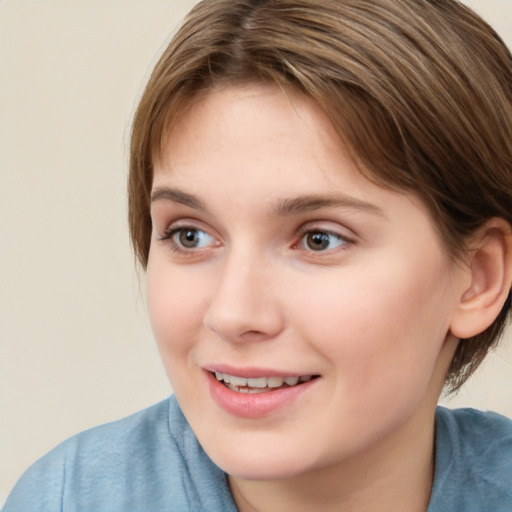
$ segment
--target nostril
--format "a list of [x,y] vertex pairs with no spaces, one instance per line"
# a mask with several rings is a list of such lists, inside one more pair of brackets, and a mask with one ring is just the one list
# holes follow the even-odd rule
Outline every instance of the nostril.
[[240,334],[240,338],[241,338],[248,341],[260,339],[266,336],[263,332],[255,330],[249,330]]

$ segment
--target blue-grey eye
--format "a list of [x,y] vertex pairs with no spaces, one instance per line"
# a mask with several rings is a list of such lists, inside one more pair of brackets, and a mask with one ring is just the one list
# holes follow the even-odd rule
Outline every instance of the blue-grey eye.
[[211,245],[214,241],[213,237],[212,237],[205,232],[201,230],[193,228],[180,228],[176,230],[172,236],[172,239],[175,244],[182,247],[186,249],[193,249],[205,247]]
[[340,236],[334,233],[321,231],[311,231],[304,235],[302,243],[305,248],[314,251],[323,251],[339,247],[345,243],[345,240]]

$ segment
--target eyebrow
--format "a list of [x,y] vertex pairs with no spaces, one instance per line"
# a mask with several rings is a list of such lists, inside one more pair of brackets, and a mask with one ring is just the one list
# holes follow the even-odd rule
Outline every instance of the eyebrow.
[[[272,209],[271,215],[278,217],[285,216],[332,207],[354,209],[366,212],[386,218],[386,216],[382,209],[371,203],[350,196],[340,195],[334,196],[312,195],[304,195],[293,198],[289,198],[278,201]],[[151,195],[151,202],[165,200],[181,204],[204,212],[208,212],[206,205],[198,198],[192,194],[177,189],[166,187],[156,187]]]
[[294,198],[285,199],[278,202],[273,211],[273,216],[284,216],[331,207],[342,208],[356,209],[386,218],[386,216],[381,208],[371,203],[350,196],[340,195],[333,196],[311,195],[305,195]]
[[151,194],[151,203],[158,201],[165,200],[185,205],[191,208],[206,212],[207,212],[207,209],[203,202],[193,195],[180,190],[166,187],[156,187]]

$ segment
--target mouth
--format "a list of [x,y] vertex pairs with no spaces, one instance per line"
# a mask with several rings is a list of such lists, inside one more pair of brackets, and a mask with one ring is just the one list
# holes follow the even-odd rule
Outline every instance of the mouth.
[[265,376],[254,378],[246,378],[218,372],[211,372],[219,382],[229,389],[236,392],[250,394],[265,393],[288,388],[299,386],[319,377],[319,375],[287,376]]

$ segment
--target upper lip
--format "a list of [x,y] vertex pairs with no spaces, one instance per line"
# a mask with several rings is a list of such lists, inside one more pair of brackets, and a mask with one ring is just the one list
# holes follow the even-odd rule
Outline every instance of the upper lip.
[[309,375],[318,375],[310,372],[298,372],[268,368],[256,367],[237,367],[226,364],[209,364],[202,367],[203,369],[212,373],[220,373],[244,378],[277,377],[299,377]]

